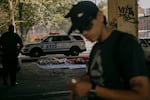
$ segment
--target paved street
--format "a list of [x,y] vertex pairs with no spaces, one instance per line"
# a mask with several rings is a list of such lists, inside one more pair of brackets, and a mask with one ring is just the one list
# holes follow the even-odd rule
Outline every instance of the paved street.
[[21,70],[22,71],[18,72],[17,77],[19,83],[20,84],[14,87],[7,86],[3,86],[2,84],[2,80],[0,80],[0,100],[39,100],[68,100],[68,97],[70,92],[67,87],[66,85],[66,81],[72,79],[73,77],[77,77],[84,74],[85,73],[85,69],[84,68],[80,69],[52,69],[44,70],[46,69],[41,69],[31,62],[26,62],[21,64]]
[[[85,74],[85,68],[71,69],[66,68],[52,69],[42,69],[40,68],[36,65],[31,62],[38,60],[36,59],[38,58],[31,58],[27,56],[19,55],[19,58],[21,58],[23,62],[21,65],[21,69],[19,73],[18,71],[17,78],[17,79],[19,83],[20,84],[14,87],[7,86],[3,86],[2,84],[1,75],[0,78],[0,100],[41,100],[68,100],[68,97],[70,93],[66,85],[67,80],[69,80],[75,77],[78,77],[84,74]],[[89,55],[92,45],[90,42],[86,42],[87,51],[80,54],[79,56],[85,55]],[[64,57],[64,55],[60,54],[52,54],[54,55],[49,55],[41,57],[40,58],[40,59],[52,57]],[[85,100],[85,98],[82,99]],[[80,100],[82,100],[81,98]]]

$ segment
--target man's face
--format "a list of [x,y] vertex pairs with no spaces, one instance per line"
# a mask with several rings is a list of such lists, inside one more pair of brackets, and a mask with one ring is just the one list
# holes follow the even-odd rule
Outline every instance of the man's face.
[[93,19],[91,22],[91,26],[86,28],[84,28],[86,29],[82,31],[83,37],[84,35],[86,39],[87,38],[89,41],[93,42],[97,41],[100,37],[101,32],[102,28],[101,30],[102,23],[100,23],[100,21],[96,18],[97,19]]

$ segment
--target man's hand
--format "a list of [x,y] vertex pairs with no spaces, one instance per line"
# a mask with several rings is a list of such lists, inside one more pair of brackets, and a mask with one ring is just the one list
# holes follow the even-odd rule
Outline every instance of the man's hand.
[[76,83],[75,80],[71,80],[73,81],[67,82],[67,84],[69,88],[72,92],[74,95],[81,96],[86,96],[91,89],[91,87],[92,87],[90,82],[80,80],[76,80]]
[[77,82],[77,83],[74,89],[76,95],[83,97],[81,96],[87,96],[87,95],[91,89],[92,86],[90,82],[84,81],[81,81]]

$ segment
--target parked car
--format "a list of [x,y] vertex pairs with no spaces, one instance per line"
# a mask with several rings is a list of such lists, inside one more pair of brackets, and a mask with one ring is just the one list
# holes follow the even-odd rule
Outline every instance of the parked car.
[[150,61],[150,38],[145,38],[143,39],[139,39],[139,43],[143,49],[145,56],[146,59],[149,63]]
[[139,39],[139,42],[142,47],[150,47],[150,39]]
[[24,45],[24,46],[21,51],[21,54],[26,55],[32,57],[39,57],[43,55],[50,54],[63,54],[67,56],[71,55],[72,56],[78,56],[80,52],[86,51],[85,43],[83,38],[82,35],[51,35],[46,37],[45,37],[41,39],[41,41],[37,43],[25,44]]

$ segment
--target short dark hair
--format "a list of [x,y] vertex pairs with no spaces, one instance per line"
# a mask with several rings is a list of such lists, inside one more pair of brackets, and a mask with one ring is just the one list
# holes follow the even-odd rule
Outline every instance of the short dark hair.
[[105,15],[104,17],[104,21],[103,22],[106,27],[107,24],[107,20]]

